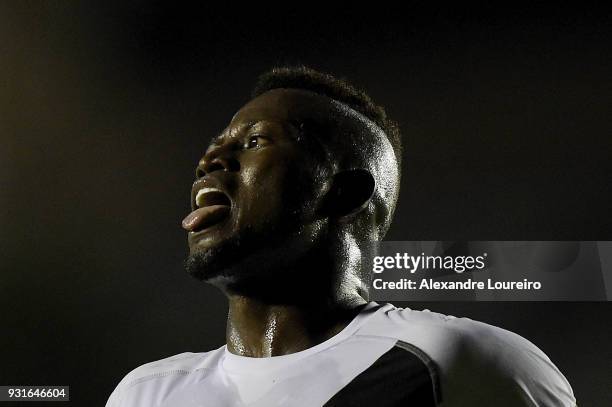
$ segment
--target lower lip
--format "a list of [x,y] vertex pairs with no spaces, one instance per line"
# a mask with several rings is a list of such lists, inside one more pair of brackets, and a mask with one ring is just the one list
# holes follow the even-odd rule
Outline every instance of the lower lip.
[[220,229],[228,223],[230,217],[230,213],[227,216],[218,222],[206,228],[200,230],[188,232],[188,242],[190,246],[198,244],[204,239],[211,240],[207,238],[212,238],[211,234]]

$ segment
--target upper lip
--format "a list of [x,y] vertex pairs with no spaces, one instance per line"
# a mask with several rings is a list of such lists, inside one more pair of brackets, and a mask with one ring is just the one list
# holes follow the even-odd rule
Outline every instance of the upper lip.
[[198,192],[204,189],[204,188],[213,190],[210,192],[220,192],[224,194],[227,198],[231,205],[232,199],[223,186],[219,181],[213,178],[208,177],[204,177],[197,180],[193,183],[191,191],[191,206],[192,210],[197,209],[196,199]]

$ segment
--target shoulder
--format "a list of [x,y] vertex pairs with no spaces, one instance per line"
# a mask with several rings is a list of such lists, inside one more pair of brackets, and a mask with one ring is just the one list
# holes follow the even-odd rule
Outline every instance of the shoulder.
[[[137,395],[139,400],[146,400],[153,397],[152,391],[157,388],[156,383],[161,380],[176,380],[176,377],[185,376],[205,368],[212,364],[214,358],[222,348],[210,352],[200,353],[185,352],[141,365],[137,367],[125,375],[115,388],[107,402],[106,407],[116,407],[123,406],[127,400],[133,398]],[[142,392],[149,393],[143,395]]]
[[575,400],[570,384],[559,370],[543,351],[523,337],[507,330],[467,318],[459,318],[433,312],[388,307],[369,328],[380,336],[389,336],[412,345],[428,356],[439,371],[444,406],[463,405],[467,404],[504,406],[504,401],[509,406],[575,406]]
[[131,371],[123,378],[119,384],[121,386],[129,386],[132,384],[145,380],[151,376],[156,376],[170,373],[191,372],[203,355],[198,353],[185,352],[155,361],[150,362],[137,367]]

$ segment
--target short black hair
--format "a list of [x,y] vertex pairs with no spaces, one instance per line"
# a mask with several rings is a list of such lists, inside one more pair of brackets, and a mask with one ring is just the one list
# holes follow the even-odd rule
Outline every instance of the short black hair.
[[401,167],[402,146],[400,130],[396,122],[388,118],[385,109],[381,106],[376,104],[366,92],[354,86],[344,79],[304,66],[286,66],[274,68],[260,75],[250,97],[254,98],[270,90],[283,88],[307,90],[330,98],[347,105],[368,118],[379,126],[386,134],[393,148],[398,166]]

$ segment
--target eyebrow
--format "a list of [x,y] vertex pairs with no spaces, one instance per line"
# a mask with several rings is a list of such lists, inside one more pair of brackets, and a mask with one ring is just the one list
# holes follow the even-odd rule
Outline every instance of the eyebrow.
[[[258,123],[262,121],[260,120],[254,120],[246,123],[240,126],[240,128],[235,132],[242,132],[250,130],[253,127]],[[214,137],[211,139],[210,144],[212,145],[216,145],[224,138],[226,133],[227,133],[227,128],[226,128]]]

